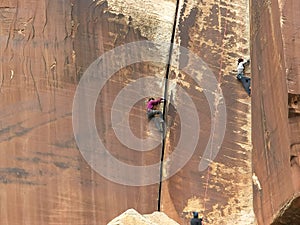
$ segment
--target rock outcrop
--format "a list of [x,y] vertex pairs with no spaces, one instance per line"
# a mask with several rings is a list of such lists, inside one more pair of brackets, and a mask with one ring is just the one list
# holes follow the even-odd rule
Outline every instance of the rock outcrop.
[[163,213],[161,212],[155,212],[151,214],[143,215],[139,214],[136,210],[132,209],[129,209],[116,218],[107,224],[110,225],[180,225],[171,219]]

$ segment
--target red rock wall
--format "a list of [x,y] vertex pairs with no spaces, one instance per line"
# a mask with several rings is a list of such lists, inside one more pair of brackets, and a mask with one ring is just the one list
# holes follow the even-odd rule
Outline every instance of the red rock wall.
[[[252,137],[253,147],[253,171],[257,176],[262,189],[258,190],[258,186],[254,187],[254,209],[259,224],[271,224],[276,216],[279,218],[273,224],[295,224],[297,220],[295,210],[281,210],[283,207],[288,208],[288,203],[299,190],[299,175],[298,152],[290,146],[299,142],[299,135],[297,126],[298,120],[297,107],[291,104],[292,98],[291,94],[297,94],[298,85],[299,81],[298,76],[298,54],[295,50],[298,42],[296,28],[297,30],[297,23],[295,17],[298,13],[297,8],[299,5],[299,1],[287,1],[281,4],[276,1],[251,1],[251,51],[252,67],[251,67],[253,79],[252,86],[253,91],[252,100],[252,120],[257,122],[252,124],[253,133]],[[291,162],[292,155],[296,156]]]
[[299,1],[293,0],[288,1],[284,1],[281,6],[281,12],[282,16],[281,20],[283,33],[284,47],[285,56],[286,64],[286,69],[288,84],[289,93],[298,94],[300,93],[300,70],[299,72],[300,64],[300,52],[296,50],[300,48],[300,34],[299,30],[300,26],[299,16],[300,6]]
[[286,63],[286,71],[288,86],[289,100],[288,100],[290,132],[291,158],[291,166],[295,193],[300,192],[300,183],[299,179],[300,175],[300,131],[299,127],[300,123],[300,107],[299,103],[300,97],[300,52],[296,50],[300,48],[300,34],[299,30],[300,26],[299,16],[300,6],[300,1],[287,1],[282,4],[281,8],[282,12],[282,25],[285,57]]
[[[151,10],[152,4],[144,5],[141,12],[133,1],[49,0],[39,1],[17,0],[0,2],[0,27],[1,35],[0,56],[1,60],[0,69],[1,122],[0,143],[0,196],[1,204],[0,211],[1,225],[37,224],[105,224],[128,208],[136,208],[141,214],[150,213],[157,210],[158,184],[140,187],[120,185],[107,180],[94,171],[82,157],[76,145],[72,128],[72,107],[75,90],[86,69],[101,54],[125,43],[147,39],[151,40],[170,41],[175,2],[165,1],[164,7],[157,3],[159,9]],[[201,124],[200,134],[195,134],[193,129],[183,135],[189,136],[199,135],[200,140],[192,158],[176,175],[163,182],[162,210],[181,224],[188,224],[191,211],[196,210],[203,214],[210,224],[219,224],[227,220],[248,224],[253,224],[251,174],[251,131],[250,100],[235,77],[236,58],[241,56],[247,57],[249,53],[247,16],[248,5],[235,0],[228,3],[203,0],[199,2],[186,1],[180,2],[180,13],[176,33],[176,42],[188,48],[207,63],[219,82],[224,94],[227,110],[227,127],[224,140],[217,157],[207,170],[199,171],[198,166],[209,137],[211,127],[209,106],[203,92],[203,87],[199,87],[185,74],[174,69],[169,78],[174,80],[187,91],[195,103]],[[158,65],[150,63],[139,63],[120,70],[105,86],[97,102],[95,116],[99,135],[114,156],[127,163],[137,165],[147,165],[160,160],[160,145],[151,151],[143,153],[134,152],[117,140],[110,121],[112,103],[119,91],[132,80],[147,76],[155,77],[159,80],[157,84],[163,95],[162,80],[165,74],[165,65]],[[130,114],[130,122],[133,133],[142,138],[149,136],[148,124],[145,118],[145,102],[141,99],[133,108]],[[180,137],[180,118],[170,104],[167,112],[169,131],[166,142],[166,156],[172,152]],[[180,101],[180,96],[170,91],[168,95],[168,102]],[[132,54],[140,54],[139,49],[132,49]],[[189,65],[190,61],[186,60],[181,66]],[[107,168],[117,173],[119,168]],[[110,62],[112,66],[120,62]],[[162,19],[156,17],[162,14]],[[80,107],[87,107],[84,103]]]
[[[225,137],[218,154],[208,168],[203,171],[199,171],[198,167],[201,159],[207,159],[204,153],[210,135],[219,135],[218,130],[215,130],[214,134],[211,133],[212,124],[211,119],[216,115],[210,115],[210,110],[204,90],[207,86],[200,87],[186,74],[176,71],[172,73],[170,78],[174,80],[189,93],[196,105],[201,128],[197,148],[189,162],[175,175],[164,182],[163,209],[171,218],[175,218],[181,224],[188,224],[188,219],[191,211],[199,211],[205,218],[207,224],[229,224],[233,221],[243,224],[254,224],[254,219],[252,214],[251,155],[251,123],[250,99],[236,78],[235,70],[238,57],[249,57],[248,27],[247,23],[248,15],[248,4],[242,4],[238,1],[225,2],[207,1],[198,1],[197,3],[189,1],[183,1],[179,19],[178,30],[176,34],[177,42],[187,48],[207,63],[222,88],[227,114]],[[167,151],[171,152],[176,145],[180,136],[180,119],[170,110],[168,114],[172,121],[170,129]],[[193,62],[182,60],[182,67],[188,67]],[[191,129],[188,135],[193,136],[197,135]],[[179,96],[175,96],[172,100],[176,101]],[[207,79],[204,74],[202,79]],[[215,145],[210,151],[215,150]],[[195,74],[201,72],[196,70]]]
[[[143,213],[151,213],[157,209],[158,185],[153,185],[142,187],[128,187],[108,181],[91,169],[79,152],[75,142],[72,127],[72,105],[76,86],[80,78],[89,65],[100,55],[116,46],[130,41],[143,40],[139,32],[130,26],[123,16],[107,12],[107,3],[98,4],[93,1],[63,1],[59,0],[43,1],[26,1],[9,1],[0,3],[1,59],[1,96],[0,193],[1,207],[0,212],[1,224],[5,225],[36,224],[104,224],[124,211],[129,208],[136,208]],[[105,135],[114,148],[118,148],[120,153],[128,151],[126,147],[115,144],[109,133],[113,130],[110,128]],[[143,157],[149,161],[159,159],[159,154],[154,150]],[[136,163],[141,163],[141,156],[137,157],[133,154],[127,153],[125,159],[132,160]],[[150,72],[152,67],[146,65],[137,67],[137,73]],[[119,87],[128,79],[134,79],[131,74],[127,77],[117,78]],[[97,114],[97,120],[105,121],[110,112]],[[108,99],[114,95],[114,91],[108,91],[104,98]],[[139,110],[136,114],[140,119],[144,118],[144,111]],[[104,122],[104,127],[110,125]],[[143,101],[140,106],[145,107]]]

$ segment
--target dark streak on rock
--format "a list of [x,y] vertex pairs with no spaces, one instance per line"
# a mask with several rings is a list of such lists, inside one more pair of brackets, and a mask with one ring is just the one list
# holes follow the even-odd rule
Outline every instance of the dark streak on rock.
[[5,174],[14,175],[16,177],[21,178],[25,178],[30,174],[23,169],[21,168],[0,168],[0,174]]
[[64,169],[70,168],[69,167],[69,165],[63,162],[54,162],[54,165],[59,168]]
[[97,187],[99,185],[96,181],[92,180],[84,179],[86,180],[82,180],[81,179],[80,184],[86,186],[90,186]]
[[32,181],[21,180],[9,179],[5,176],[0,176],[0,183],[5,184],[17,184],[32,185],[41,185],[45,186],[47,184],[44,184]]
[[[193,8],[190,13],[188,17],[184,19],[183,16],[185,12],[187,1],[185,0],[181,11],[181,15],[179,21],[180,38],[181,42],[181,46],[188,48],[189,46],[190,37],[189,36],[189,29],[194,26],[195,22],[196,22],[196,18],[198,11],[198,9],[197,8]],[[188,57],[184,56],[186,57],[181,57],[180,62],[180,68],[184,68],[187,65],[188,61]]]
[[23,128],[20,130],[15,132],[15,136],[19,136],[17,137],[25,135],[27,133],[31,130],[33,129],[31,128]]
[[74,148],[76,147],[76,143],[74,138],[71,139],[63,142],[57,142],[53,144],[54,146],[62,148]]
[[36,157],[32,158],[19,157],[15,158],[19,161],[24,161],[36,163],[42,162],[40,158]]
[[11,183],[12,183],[12,181],[7,179],[6,176],[2,176],[1,174],[0,179],[0,183],[6,184]]
[[30,181],[26,181],[23,180],[15,182],[18,183],[28,185],[40,185],[44,186],[47,184],[41,183]]
[[35,154],[42,156],[49,157],[53,157],[64,158],[76,161],[79,159],[76,157],[75,158],[70,156],[60,155],[49,152],[35,152]]
[[5,133],[9,132],[10,128],[11,127],[6,127],[0,130],[0,135],[4,134]]
[[59,156],[55,154],[54,153],[46,152],[35,152],[35,154],[46,156]]
[[[32,127],[24,128],[21,126],[22,122],[9,126],[0,130],[0,135],[4,133],[13,133],[13,135],[11,135],[8,137],[6,137],[1,140],[1,138],[0,137],[0,142],[9,141],[16,137],[18,137],[26,134],[32,130],[53,122],[57,121],[60,118],[56,118],[54,119],[49,119],[48,121],[42,122],[41,123],[37,125]],[[66,114],[60,117],[61,118],[65,118],[71,115],[71,113],[66,113]]]

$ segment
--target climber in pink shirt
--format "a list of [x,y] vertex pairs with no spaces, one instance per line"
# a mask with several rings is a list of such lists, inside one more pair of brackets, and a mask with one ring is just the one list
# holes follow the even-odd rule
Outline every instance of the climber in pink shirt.
[[165,101],[164,100],[163,98],[156,99],[152,98],[153,97],[149,98],[147,105],[147,116],[150,121],[156,114],[159,114],[160,118],[160,122],[164,123],[163,117],[163,113],[159,110],[156,109],[159,104]]

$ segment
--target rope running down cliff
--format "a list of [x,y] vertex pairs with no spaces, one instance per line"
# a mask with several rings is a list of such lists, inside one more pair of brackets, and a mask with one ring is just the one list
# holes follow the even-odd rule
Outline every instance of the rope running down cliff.
[[[174,44],[175,38],[176,29],[177,25],[177,19],[179,11],[179,0],[177,0],[176,5],[175,13],[174,17],[174,21],[171,38],[170,43],[170,47],[168,56],[168,60],[166,70],[165,80],[164,93],[164,99],[167,99],[168,89],[168,82],[170,70],[170,66],[172,57]],[[158,194],[158,211],[162,210],[161,209],[161,194],[162,190],[163,172],[164,153],[165,151],[165,137],[164,135],[162,142],[162,146],[160,164],[160,178]],[[163,115],[164,121],[168,121],[166,119],[166,101],[164,101],[163,110]],[[165,130],[163,130],[163,133],[165,133]]]

